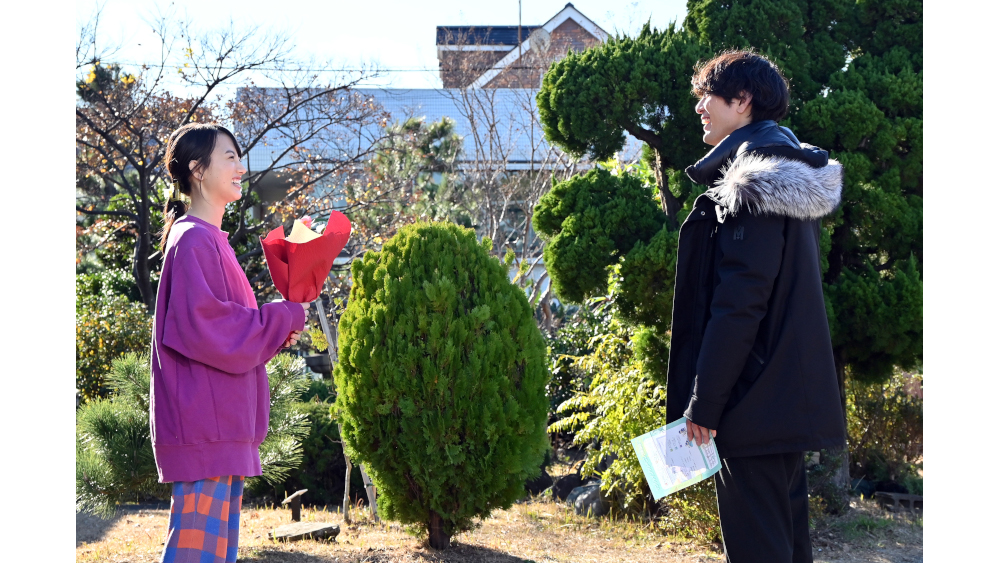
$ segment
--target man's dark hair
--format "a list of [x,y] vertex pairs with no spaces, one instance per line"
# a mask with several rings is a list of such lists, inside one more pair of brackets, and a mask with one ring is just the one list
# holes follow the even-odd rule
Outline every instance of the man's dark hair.
[[692,92],[698,97],[710,94],[724,98],[729,105],[734,98],[743,100],[746,93],[751,96],[751,118],[753,122],[768,120],[778,121],[787,115],[789,102],[788,82],[776,65],[763,56],[748,50],[727,50],[708,61],[697,64],[692,79]]

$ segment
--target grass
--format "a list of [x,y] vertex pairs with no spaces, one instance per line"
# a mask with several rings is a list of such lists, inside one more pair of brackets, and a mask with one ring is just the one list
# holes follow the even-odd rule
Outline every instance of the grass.
[[[666,562],[723,560],[718,548],[666,538],[643,521],[599,519],[576,515],[568,505],[541,499],[533,499],[496,512],[491,517],[480,522],[476,529],[454,536],[452,549],[441,552],[430,551],[422,537],[417,539],[397,523],[375,523],[366,516],[367,512],[351,511],[357,521],[346,526],[339,512],[303,508],[302,521],[330,521],[342,526],[336,541],[308,541],[281,543],[268,539],[269,530],[290,521],[289,509],[266,507],[244,507],[242,514],[239,560],[266,563],[289,563],[405,561],[439,561],[501,563],[604,562],[635,561]],[[152,562],[158,559],[166,532],[167,510],[123,511],[101,535],[77,544],[77,562]]]
[[[239,561],[258,563],[373,563],[388,562],[525,563],[613,562],[628,561],[685,563],[725,561],[718,545],[699,543],[668,535],[649,522],[638,519],[592,518],[575,514],[571,506],[542,496],[523,501],[505,510],[497,510],[474,529],[454,536],[452,549],[439,552],[427,548],[424,536],[415,536],[399,523],[375,523],[364,510],[353,509],[354,523],[346,526],[340,514],[332,509],[303,507],[301,520],[331,522],[341,525],[341,534],[333,541],[276,542],[268,538],[269,531],[290,521],[290,510],[273,506],[244,506],[241,516]],[[843,516],[818,518],[812,531],[814,552],[817,562],[857,562],[873,560],[922,560],[922,517],[886,512],[871,500],[854,500],[850,511]],[[168,510],[125,508],[110,522],[79,514],[77,518],[77,562],[150,563],[158,560],[166,533]]]
[[877,537],[887,530],[893,528],[894,522],[892,519],[883,517],[876,517],[866,514],[862,514],[851,518],[846,518],[834,524],[848,541],[855,541],[866,536],[871,537]]

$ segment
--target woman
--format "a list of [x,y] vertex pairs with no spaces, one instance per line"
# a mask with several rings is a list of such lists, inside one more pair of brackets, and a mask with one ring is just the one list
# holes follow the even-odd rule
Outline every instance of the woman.
[[[240,177],[246,172],[235,137],[226,128],[214,123],[190,123],[173,132],[164,158],[174,187],[165,208],[165,224],[161,241],[164,263],[158,288],[152,349],[151,433],[159,481],[173,483],[169,528],[162,561],[178,563],[192,561],[236,562],[243,483],[245,478],[262,474],[258,448],[267,433],[269,414],[269,385],[264,365],[284,347],[295,343],[304,327],[306,305],[281,300],[258,307],[252,290],[221,225],[226,204],[241,199]],[[180,200],[179,193],[190,197],[190,209]]]

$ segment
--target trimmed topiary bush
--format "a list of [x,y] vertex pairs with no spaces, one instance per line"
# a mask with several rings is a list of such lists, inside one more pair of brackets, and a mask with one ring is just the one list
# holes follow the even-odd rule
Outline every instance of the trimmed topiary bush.
[[420,223],[402,228],[379,252],[370,252],[352,264],[353,283],[348,304],[339,324],[340,360],[335,370],[338,416],[343,425],[343,440],[352,459],[365,464],[377,488],[379,513],[383,518],[426,527],[431,548],[447,548],[454,533],[471,528],[474,517],[487,517],[494,508],[506,508],[525,494],[524,483],[537,475],[547,448],[546,347],[524,292],[508,281],[508,266],[491,257],[489,238],[477,245],[473,230],[446,223]]

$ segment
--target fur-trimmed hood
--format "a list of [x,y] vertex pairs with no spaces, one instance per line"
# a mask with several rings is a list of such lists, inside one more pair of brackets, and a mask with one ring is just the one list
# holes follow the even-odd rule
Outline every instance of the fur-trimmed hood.
[[737,156],[730,165],[722,169],[722,177],[706,194],[733,215],[744,206],[753,214],[782,215],[804,220],[820,218],[833,212],[840,203],[843,178],[842,164],[831,158],[825,166],[814,167],[801,161],[782,157],[745,152]]

